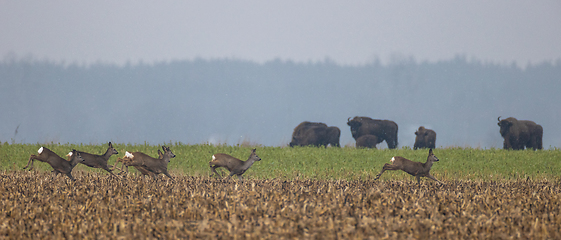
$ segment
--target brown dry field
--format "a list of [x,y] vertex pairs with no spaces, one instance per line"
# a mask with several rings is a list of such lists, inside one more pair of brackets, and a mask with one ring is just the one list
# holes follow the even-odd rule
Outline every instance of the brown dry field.
[[204,238],[221,239],[298,239],[302,238],[325,239],[435,239],[439,238],[458,239],[561,239],[560,190],[559,181],[537,181],[525,180],[498,182],[492,181],[446,181],[441,185],[423,179],[420,187],[413,181],[369,181],[270,180],[248,179],[243,182],[202,177],[175,176],[176,183],[164,178],[155,181],[131,175],[115,178],[101,173],[75,172],[76,183],[61,176],[55,177],[47,172],[34,172],[12,171],[0,173],[0,239],[37,239],[51,238],[86,239]]

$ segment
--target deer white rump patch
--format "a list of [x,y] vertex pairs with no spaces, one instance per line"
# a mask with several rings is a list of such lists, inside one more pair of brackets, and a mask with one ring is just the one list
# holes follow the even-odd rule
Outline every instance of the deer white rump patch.
[[43,148],[42,146],[39,150],[38,148],[38,153],[41,154],[43,150]]
[[134,157],[133,154],[129,153],[131,152],[126,151],[125,156],[125,157],[132,158]]
[[392,159],[390,161],[393,163],[395,161],[395,157],[392,157]]
[[212,160],[215,160],[216,159],[215,155],[212,155]]
[[73,154],[73,152],[69,152],[66,156],[71,157]]

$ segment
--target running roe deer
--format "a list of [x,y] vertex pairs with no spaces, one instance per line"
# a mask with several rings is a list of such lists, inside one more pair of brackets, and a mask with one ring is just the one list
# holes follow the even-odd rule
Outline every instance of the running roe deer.
[[[126,164],[130,164],[132,161],[132,159],[126,156],[122,158],[118,158],[115,164],[112,169],[113,170],[118,166],[116,165],[120,162],[121,164],[120,173],[124,172],[128,172],[128,165]],[[155,178],[155,174],[149,171],[144,167],[140,166],[132,166],[136,169],[141,173],[144,178],[147,175],[151,177]],[[158,155],[159,155],[158,159],[163,159],[163,154],[159,149],[158,151]],[[125,170],[122,169],[125,168]]]
[[[109,169],[108,164],[107,164],[110,157],[114,154],[118,154],[118,150],[114,149],[111,142],[108,143],[108,148],[105,153],[106,154],[101,155],[97,155],[84,152],[80,151],[76,151],[81,154],[82,158],[85,160],[81,163],[89,167],[96,168],[100,168],[105,170],[114,176],[115,176],[112,171],[112,169]],[[72,156],[72,152],[71,152],[67,155],[70,159]]]
[[416,162],[412,161],[400,156],[396,156],[391,159],[392,164],[388,164],[386,163],[381,171],[374,180],[376,180],[387,170],[401,170],[411,175],[416,177],[419,185],[420,183],[420,177],[426,177],[431,179],[440,183],[437,179],[433,177],[430,173],[431,168],[434,162],[438,162],[440,160],[433,154],[432,149],[429,149],[429,152],[426,163]]
[[29,159],[28,164],[23,169],[29,168],[29,170],[32,170],[34,161],[37,160],[48,163],[53,168],[56,175],[61,174],[66,174],[71,180],[75,180],[71,174],[72,169],[80,162],[83,162],[84,160],[79,152],[73,149],[72,152],[72,156],[70,157],[70,161],[68,161],[58,155],[45,147],[41,147],[38,151],[39,155],[31,155]]
[[230,171],[229,178],[234,175],[237,175],[239,180],[242,181],[241,175],[252,166],[255,161],[261,161],[261,158],[255,153],[256,149],[252,149],[252,151],[247,161],[243,161],[229,155],[221,153],[214,154],[212,157],[212,161],[208,162],[213,172],[211,175],[215,174],[221,177],[223,177],[216,171],[216,167],[217,168],[223,167]]
[[135,152],[131,153],[126,151],[125,157],[130,159],[129,161],[125,162],[127,166],[139,166],[144,168],[155,175],[153,175],[154,179],[157,175],[162,173],[174,181],[174,180],[168,172],[167,166],[171,158],[174,158],[175,156],[172,152],[169,147],[162,146],[163,151],[163,156],[160,160],[149,156],[141,152]]

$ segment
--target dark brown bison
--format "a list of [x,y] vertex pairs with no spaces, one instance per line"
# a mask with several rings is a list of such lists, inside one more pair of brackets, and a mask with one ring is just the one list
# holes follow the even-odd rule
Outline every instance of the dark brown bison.
[[377,136],[373,135],[364,135],[356,139],[356,147],[359,148],[363,148],[361,147],[368,148],[376,148],[376,145],[381,142],[379,138]]
[[360,117],[356,116],[352,120],[349,118],[347,123],[350,127],[353,138],[356,140],[362,136],[367,135],[373,135],[377,137],[380,142],[385,140],[388,146],[388,148],[393,149],[397,147],[398,143],[398,126],[395,122],[388,120],[375,120],[368,117]]
[[336,147],[340,147],[340,137],[341,131],[338,127],[332,126],[331,127],[327,127],[326,131],[327,139],[327,144],[325,144],[326,147],[328,143],[329,145]]
[[424,128],[424,126],[420,126],[418,130],[415,133],[416,136],[414,145],[414,149],[421,148],[429,148],[433,149],[435,148],[436,134],[434,130]]
[[315,146],[323,146],[327,147],[329,144],[334,147],[340,147],[339,141],[340,137],[340,129],[336,127],[328,127],[325,123],[313,122],[308,122],[306,121],[299,124],[293,131],[292,140],[289,145],[292,147],[295,146],[306,146],[310,145]]
[[532,121],[524,120],[518,120],[515,118],[511,117],[501,120],[499,116],[498,120],[498,124],[500,127],[500,134],[504,139],[503,148],[506,149],[523,150],[524,148],[543,149],[542,139],[543,135],[543,130],[542,126]]

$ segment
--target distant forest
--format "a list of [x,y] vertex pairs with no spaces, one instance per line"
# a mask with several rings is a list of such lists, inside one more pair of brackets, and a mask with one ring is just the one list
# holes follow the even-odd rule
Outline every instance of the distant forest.
[[459,56],[450,60],[435,62],[420,62],[408,59],[386,64],[375,62],[358,66],[339,65],[331,61],[303,63],[275,60],[263,64],[235,59],[208,60],[200,59],[119,66],[107,64],[75,65],[47,61],[3,59],[0,63],[0,142],[43,143],[49,142],[99,144],[108,142],[161,144],[170,142],[239,144],[245,142],[270,146],[286,146],[290,141],[293,128],[303,121],[316,121],[341,128],[341,145],[355,145],[346,122],[349,117],[360,116],[393,120],[399,125],[399,147],[412,147],[418,126],[434,129],[437,134],[436,146],[441,147],[457,146],[461,147],[502,148],[502,140],[496,120],[500,116],[534,121],[544,127],[544,148],[561,147],[561,60],[520,67],[513,65],[487,63]]

